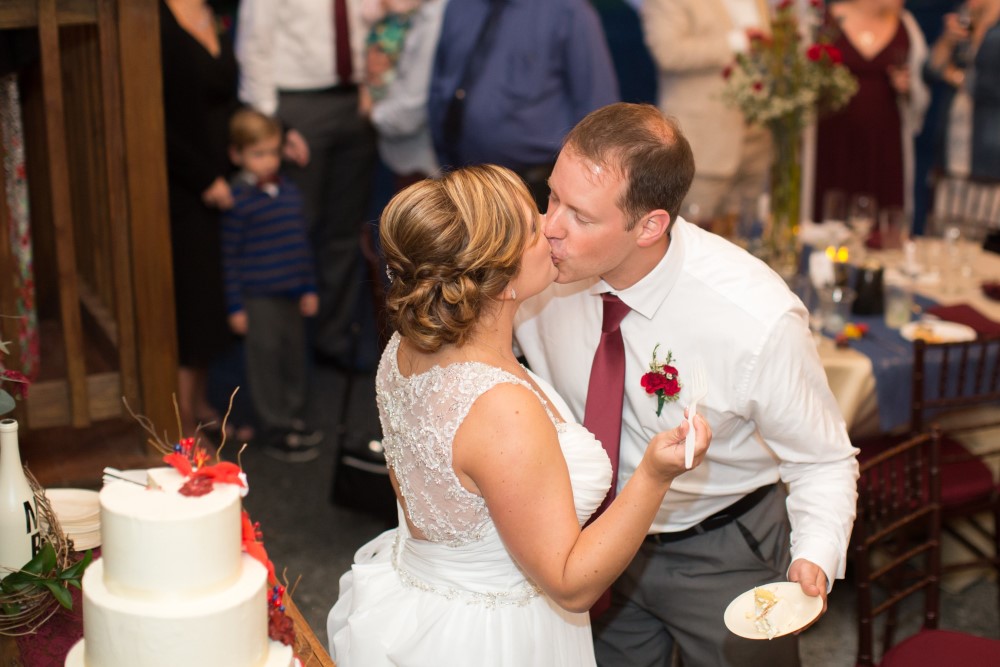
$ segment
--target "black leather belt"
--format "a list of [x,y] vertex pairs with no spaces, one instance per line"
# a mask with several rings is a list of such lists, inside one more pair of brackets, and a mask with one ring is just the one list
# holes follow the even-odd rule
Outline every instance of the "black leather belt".
[[341,84],[322,88],[302,89],[282,89],[278,92],[283,95],[304,95],[327,94],[333,94],[337,95],[358,92],[358,85],[353,84]]
[[717,529],[729,524],[756,506],[769,492],[775,488],[776,484],[771,484],[759,488],[727,507],[706,518],[698,524],[682,531],[650,534],[646,536],[645,541],[649,543],[664,544],[679,541]]

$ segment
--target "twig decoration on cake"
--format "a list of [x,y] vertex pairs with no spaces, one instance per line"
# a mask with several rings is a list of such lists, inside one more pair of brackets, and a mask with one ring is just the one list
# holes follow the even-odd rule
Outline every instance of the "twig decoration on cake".
[[216,452],[216,459],[217,461],[221,460],[221,452],[226,443],[227,437],[227,431],[226,426],[233,407],[234,398],[240,387],[236,386],[230,396],[226,411],[223,416],[221,428],[221,442]]
[[[161,453],[165,454],[173,451],[173,447],[168,443],[166,430],[161,438],[157,433],[155,427],[150,419],[144,415],[138,414],[133,411],[126,398],[123,395],[122,400],[123,404],[130,415],[150,437],[146,442]],[[176,398],[174,398],[174,404],[176,410]]]

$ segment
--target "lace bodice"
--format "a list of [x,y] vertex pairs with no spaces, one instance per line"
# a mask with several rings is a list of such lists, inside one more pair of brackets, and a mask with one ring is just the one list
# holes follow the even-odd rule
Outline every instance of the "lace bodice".
[[478,362],[462,362],[439,367],[408,377],[402,376],[396,363],[400,337],[398,333],[392,337],[381,358],[376,379],[376,393],[386,458],[400,487],[410,520],[430,541],[459,546],[480,540],[492,524],[484,499],[464,488],[452,468],[452,449],[454,436],[477,398],[498,384],[509,383],[525,386],[537,395],[551,418],[556,421],[544,400],[529,383],[501,369]]

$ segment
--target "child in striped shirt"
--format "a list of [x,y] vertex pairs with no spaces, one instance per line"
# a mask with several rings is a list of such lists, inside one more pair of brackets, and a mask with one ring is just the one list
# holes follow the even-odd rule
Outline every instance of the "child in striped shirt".
[[284,461],[306,461],[316,458],[323,433],[308,429],[302,419],[307,393],[306,317],[316,316],[318,302],[313,254],[307,234],[301,193],[294,184],[280,178],[282,131],[277,121],[247,108],[236,112],[230,122],[230,158],[240,171],[232,182],[233,207],[224,213],[222,227],[223,271],[229,326],[236,334],[245,336],[246,366],[252,400],[265,443],[265,451]]

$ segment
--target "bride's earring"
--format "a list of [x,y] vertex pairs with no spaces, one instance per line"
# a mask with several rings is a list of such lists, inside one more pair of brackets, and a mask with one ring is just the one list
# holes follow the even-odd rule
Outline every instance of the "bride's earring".
[[510,299],[515,301],[517,297],[515,288],[511,286],[510,291]]

